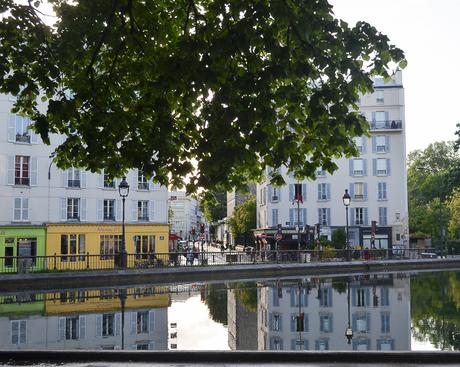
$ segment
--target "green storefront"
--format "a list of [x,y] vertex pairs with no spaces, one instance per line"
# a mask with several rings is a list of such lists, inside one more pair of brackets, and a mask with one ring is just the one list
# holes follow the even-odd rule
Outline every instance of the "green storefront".
[[31,315],[43,315],[45,310],[44,294],[28,294],[26,295],[0,296],[0,317],[12,316],[17,317],[21,317]]
[[44,264],[46,233],[44,226],[21,226],[0,226],[0,273],[13,272],[27,272],[37,270],[43,270]]

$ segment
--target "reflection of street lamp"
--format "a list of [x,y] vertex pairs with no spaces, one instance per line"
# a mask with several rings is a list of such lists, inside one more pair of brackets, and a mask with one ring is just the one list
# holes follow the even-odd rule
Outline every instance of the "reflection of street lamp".
[[122,342],[121,347],[123,351],[124,349],[124,334],[125,314],[125,304],[127,296],[127,294],[126,289],[120,289],[119,292],[119,297],[121,305],[121,339],[122,337],[121,344]]
[[351,327],[350,318],[350,281],[347,277],[347,295],[348,315],[348,324],[347,328],[345,332],[345,335],[348,341],[348,344],[351,344],[351,341],[353,337],[353,331]]
[[351,198],[349,194],[347,189],[345,189],[345,192],[342,199],[343,199],[343,203],[346,209],[346,243],[347,257],[347,261],[350,261],[350,252],[349,239],[348,220],[348,208],[351,202]]
[[119,185],[119,193],[122,199],[122,238],[120,256],[119,266],[123,268],[126,268],[127,264],[126,241],[125,243],[125,200],[129,193],[129,185],[126,180],[126,176],[123,176],[122,180]]

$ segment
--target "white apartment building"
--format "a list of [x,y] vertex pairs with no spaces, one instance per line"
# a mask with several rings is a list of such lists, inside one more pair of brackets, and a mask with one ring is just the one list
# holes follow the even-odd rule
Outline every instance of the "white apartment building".
[[[200,231],[200,224],[204,222],[204,217],[201,212],[199,201],[190,196],[186,195],[185,191],[171,191],[169,194],[169,207],[171,211],[170,228],[170,232],[184,239],[187,238],[192,238],[192,228],[195,228],[195,237],[198,238]],[[207,232],[207,225],[205,225],[206,234]]]
[[[341,284],[346,288],[338,292],[330,281],[322,283],[310,283],[309,279],[285,285],[274,283],[258,289],[258,350],[411,350],[410,315],[410,278],[397,279],[387,278],[355,280],[350,282],[350,315],[348,315],[347,287],[345,281]],[[344,331],[348,328],[348,316],[350,316],[350,326],[354,332],[350,345]]]
[[[54,134],[50,137],[51,145],[45,145],[38,135],[29,130],[30,120],[14,114],[10,112],[14,101],[13,97],[6,95],[0,95],[0,176],[0,205],[3,209],[0,213],[0,225],[23,224],[36,224],[66,222],[101,223],[112,223],[121,222],[121,199],[117,189],[121,178],[111,181],[104,172],[93,173],[75,168],[63,171],[57,168],[50,157],[55,148],[63,142],[63,136]],[[167,224],[167,188],[147,180],[143,174],[137,170],[132,170],[127,175],[127,180],[130,186],[129,195],[126,200],[126,222]]]
[[[375,240],[375,248],[401,248],[408,247],[408,215],[407,188],[404,92],[401,73],[399,70],[387,84],[382,79],[374,78],[374,93],[362,96],[360,103],[360,111],[370,123],[370,137],[363,136],[355,139],[360,155],[351,159],[341,158],[337,160],[338,170],[331,175],[321,170],[317,171],[316,180],[305,180],[298,183],[293,176],[289,176],[285,167],[281,168],[280,172],[285,179],[286,185],[282,187],[274,187],[265,182],[257,185],[257,226],[260,233],[280,226],[292,228],[299,224],[302,228],[307,225],[312,226],[319,222],[321,229],[321,234],[330,238],[334,228],[346,226],[346,214],[342,198],[346,188],[351,196],[351,204],[349,208],[349,238],[351,247],[361,245],[371,248],[371,221],[377,221]],[[295,184],[302,184],[303,203],[300,203],[298,212],[294,196]]]

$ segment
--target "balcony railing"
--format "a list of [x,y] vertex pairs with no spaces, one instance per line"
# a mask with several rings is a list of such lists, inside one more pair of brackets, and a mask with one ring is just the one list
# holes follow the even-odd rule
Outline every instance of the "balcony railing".
[[30,143],[31,142],[31,138],[30,134],[25,133],[23,134],[16,134],[16,142],[26,143]]
[[402,121],[400,120],[387,120],[383,121],[373,121],[369,122],[371,130],[387,129],[394,130],[401,130],[402,128]]
[[71,188],[80,188],[80,180],[68,180],[68,187]]
[[30,182],[30,180],[29,178],[21,177],[15,177],[15,185],[22,185],[29,186]]

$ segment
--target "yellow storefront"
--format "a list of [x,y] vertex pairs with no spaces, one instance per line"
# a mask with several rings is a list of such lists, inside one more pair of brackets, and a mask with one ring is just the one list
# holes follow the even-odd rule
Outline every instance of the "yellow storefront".
[[[57,255],[49,260],[48,268],[60,270],[109,269],[114,267],[121,247],[122,237],[122,224],[47,224],[46,255],[50,256]],[[161,258],[165,264],[167,259],[169,226],[165,224],[125,224],[126,251],[128,255],[128,267],[135,267],[143,261],[152,261]]]

